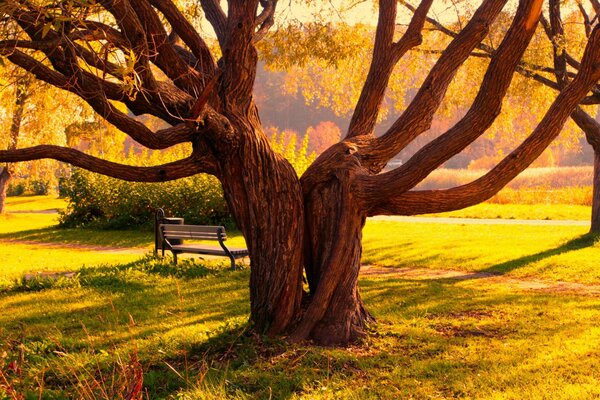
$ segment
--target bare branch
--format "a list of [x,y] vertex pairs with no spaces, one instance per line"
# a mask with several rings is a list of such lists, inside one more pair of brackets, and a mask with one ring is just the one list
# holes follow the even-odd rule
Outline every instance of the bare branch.
[[372,135],[383,98],[395,65],[405,53],[422,42],[421,32],[429,9],[433,0],[423,0],[416,10],[406,31],[400,40],[395,43],[393,41],[396,23],[397,5],[397,0],[380,0],[379,16],[372,59],[370,69],[353,114],[348,130],[347,138],[365,135]]
[[596,16],[600,15],[600,1],[598,0],[590,0],[590,2],[592,5],[596,14]]
[[263,9],[256,19],[255,23],[258,29],[253,39],[254,43],[260,41],[268,33],[269,29],[273,26],[274,22],[274,17],[277,4],[279,0],[261,0],[260,2]]
[[383,168],[387,161],[399,152],[415,138],[429,128],[435,112],[445,96],[447,88],[459,68],[469,56],[476,46],[487,35],[490,26],[500,12],[507,0],[485,0],[464,29],[453,40],[434,66],[417,94],[408,107],[383,136],[375,140],[373,145],[365,147],[361,152],[363,162],[374,166],[375,170]]
[[200,74],[181,58],[179,53],[172,44],[158,15],[149,3],[145,0],[130,0],[144,29],[146,37],[146,42],[150,51],[150,55],[149,59],[165,73],[173,82],[177,87],[195,97],[202,93],[203,83]]
[[146,41],[146,32],[135,11],[128,0],[101,0],[100,3],[105,9],[113,15],[122,32],[122,34],[130,44],[130,49],[135,53],[134,70],[146,89],[152,91],[156,89],[156,80],[151,70],[149,61],[150,50]]
[[594,93],[584,98],[580,103],[582,105],[595,105],[600,104],[600,93]]
[[200,0],[204,12],[207,19],[210,23],[215,31],[218,40],[222,48],[225,46],[226,37],[227,17],[223,11],[220,5],[218,0]]
[[207,45],[191,24],[170,0],[150,0],[151,4],[161,12],[169,22],[172,28],[183,41],[188,46],[199,63],[199,69],[209,78],[213,76],[215,72],[216,66],[214,59]]
[[573,120],[585,134],[588,142],[591,145],[595,152],[600,152],[600,123],[578,106],[571,115],[571,117]]
[[526,140],[495,167],[485,175],[469,184],[445,190],[411,191],[388,196],[380,195],[378,191],[363,191],[363,201],[372,205],[367,215],[388,214],[397,214],[410,215],[435,212],[442,212],[454,210],[477,204],[490,198],[515,177],[525,169],[538,157],[560,132],[566,120],[600,77],[600,26],[595,27],[588,42],[583,58],[580,71],[572,82],[560,93],[535,130]]
[[582,16],[584,21],[584,25],[586,36],[587,37],[589,37],[591,33],[592,27],[591,21],[588,14],[583,5],[582,2],[578,2],[578,8]]
[[492,124],[501,111],[502,101],[508,90],[515,70],[521,58],[528,46],[535,31],[535,27],[527,29],[531,21],[531,15],[539,12],[539,2],[533,1],[521,1],[513,21],[497,51],[493,55],[477,95],[472,105],[464,117],[448,131],[422,148],[402,166],[390,172],[364,178],[366,187],[380,187],[383,195],[403,192],[411,188],[422,180],[434,170],[452,157],[460,152],[485,132]]
[[0,161],[7,162],[20,162],[48,158],[62,161],[87,170],[127,181],[146,182],[161,182],[178,179],[194,175],[201,172],[215,173],[216,167],[214,163],[207,158],[194,156],[166,164],[149,167],[140,167],[121,164],[101,159],[71,148],[51,145],[42,145],[21,149],[0,151]]

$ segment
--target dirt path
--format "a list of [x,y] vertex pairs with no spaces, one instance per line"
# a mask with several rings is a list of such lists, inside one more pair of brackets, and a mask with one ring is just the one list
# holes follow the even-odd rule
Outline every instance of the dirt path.
[[438,280],[449,279],[459,281],[481,279],[488,283],[496,284],[515,289],[538,291],[543,292],[573,294],[600,297],[600,284],[585,284],[573,282],[557,281],[553,281],[531,278],[518,278],[508,277],[501,274],[486,272],[470,272],[451,270],[425,269],[419,268],[404,268],[382,267],[368,265],[361,267],[361,275],[368,277],[385,277],[416,280]]

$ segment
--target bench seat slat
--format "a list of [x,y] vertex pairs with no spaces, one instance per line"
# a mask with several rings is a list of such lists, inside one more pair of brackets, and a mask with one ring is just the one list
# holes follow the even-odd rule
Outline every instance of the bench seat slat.
[[209,226],[187,225],[163,224],[161,224],[161,229],[168,231],[177,232],[185,232],[206,233],[210,233],[215,234],[220,231],[224,233],[225,231],[224,227],[220,226]]
[[[226,255],[225,251],[219,246],[205,245],[183,244],[181,245],[173,245],[172,248],[173,250],[178,251],[193,253],[213,255]],[[243,256],[248,255],[248,250],[241,248],[227,248],[234,256]]]
[[[218,240],[218,235],[196,234],[188,234],[180,232],[175,233],[168,231],[164,231],[162,235],[168,239],[185,239],[208,240]],[[226,240],[226,236],[221,235],[221,240]]]

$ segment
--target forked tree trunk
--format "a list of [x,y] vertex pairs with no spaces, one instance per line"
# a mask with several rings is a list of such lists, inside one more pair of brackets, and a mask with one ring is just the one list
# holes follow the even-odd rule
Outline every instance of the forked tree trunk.
[[347,344],[363,337],[367,323],[374,320],[365,309],[359,294],[357,285],[362,251],[362,231],[366,217],[362,208],[356,201],[352,186],[354,175],[359,167],[354,158],[351,145],[342,143],[331,148],[321,155],[302,177],[304,196],[306,228],[305,243],[305,269],[310,291],[310,303],[306,310],[300,323],[291,334],[292,340],[312,339],[317,343],[323,345]]
[[591,225],[590,232],[595,233],[600,233],[600,149],[594,149],[594,158],[593,181],[592,204],[592,210]]
[[7,190],[9,181],[10,181],[11,176],[10,172],[7,167],[3,167],[1,171],[0,172],[0,214],[4,212],[4,208],[6,197]]

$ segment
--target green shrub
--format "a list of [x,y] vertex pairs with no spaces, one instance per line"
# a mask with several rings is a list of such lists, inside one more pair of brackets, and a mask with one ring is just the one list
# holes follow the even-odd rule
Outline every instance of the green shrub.
[[35,195],[49,195],[51,183],[47,180],[37,179],[14,179],[9,182],[7,190],[7,196]]
[[232,225],[232,220],[223,197],[220,184],[215,178],[205,175],[199,175],[166,183],[132,183],[92,173],[75,167],[70,178],[64,180],[61,188],[64,192],[68,205],[65,211],[61,212],[60,224],[67,227],[82,226],[91,226],[108,229],[125,229],[152,225],[156,209],[163,208],[168,216],[184,217],[186,223],[197,224],[217,224]]

